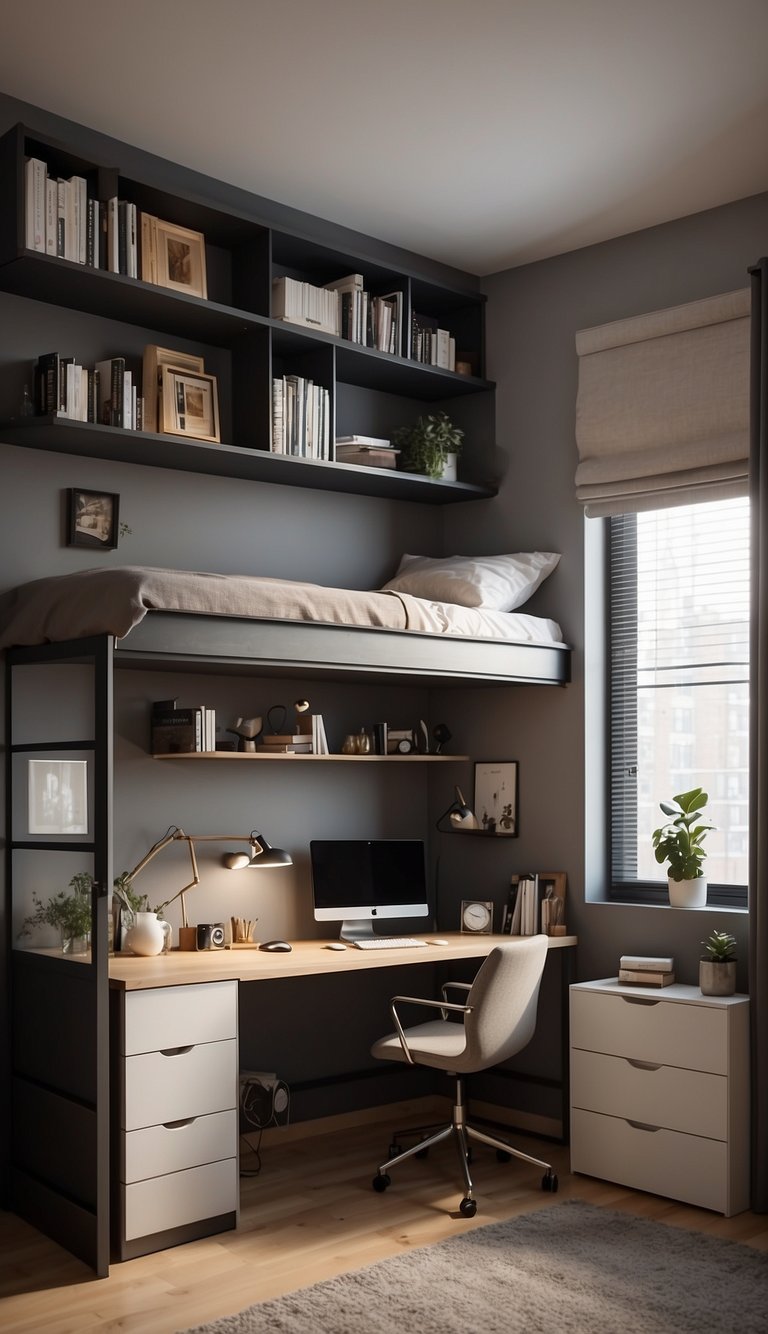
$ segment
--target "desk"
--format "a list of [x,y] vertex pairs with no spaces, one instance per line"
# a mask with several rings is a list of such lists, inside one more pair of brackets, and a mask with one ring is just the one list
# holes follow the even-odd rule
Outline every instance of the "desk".
[[[325,975],[353,974],[408,965],[438,964],[482,958],[510,936],[452,934],[443,946],[334,951],[318,940],[294,942],[292,951],[273,953],[244,949],[170,953],[150,958],[118,955],[109,959],[112,1034],[113,1140],[113,1254],[123,1260],[237,1226],[238,1203],[239,1070],[238,1049],[238,986],[244,983]],[[563,988],[566,1010],[575,936],[550,937],[549,948],[562,951]],[[569,1100],[566,1076],[562,1085],[564,1108]]]

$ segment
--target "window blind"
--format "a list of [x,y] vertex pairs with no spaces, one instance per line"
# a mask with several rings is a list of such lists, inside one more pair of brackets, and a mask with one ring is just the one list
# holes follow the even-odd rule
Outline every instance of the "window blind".
[[611,864],[614,885],[665,880],[666,871],[654,861],[651,834],[663,821],[658,802],[698,785],[710,793],[709,810],[718,830],[708,837],[707,878],[717,884],[747,884],[749,702],[749,502],[742,498],[614,517],[610,523]]
[[579,459],[576,475],[576,494],[589,516],[609,515],[747,494],[748,471],[750,290],[745,289],[577,332],[579,375],[576,409],[576,437]]

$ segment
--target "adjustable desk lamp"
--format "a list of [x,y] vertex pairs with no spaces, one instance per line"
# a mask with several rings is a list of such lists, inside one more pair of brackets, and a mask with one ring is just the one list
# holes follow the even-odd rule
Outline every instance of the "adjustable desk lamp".
[[[441,815],[436,823],[436,828],[441,832],[460,832],[478,829],[478,822],[474,813],[465,800],[460,788],[455,786],[455,798],[445,812]],[[450,822],[447,828],[443,823],[446,819]]]
[[187,891],[200,883],[200,878],[194,844],[205,842],[235,841],[248,844],[251,851],[224,855],[222,864],[231,870],[252,869],[268,869],[292,865],[292,858],[285,850],[271,847],[265,838],[255,830],[247,836],[235,835],[188,835],[179,827],[171,826],[163,837],[157,841],[137,864],[122,880],[127,887],[150,861],[173,842],[184,842],[188,847],[193,878],[174,894],[158,906],[154,911],[159,912],[179,898],[182,922],[179,932],[179,950],[196,950],[196,928],[189,925],[185,896]]

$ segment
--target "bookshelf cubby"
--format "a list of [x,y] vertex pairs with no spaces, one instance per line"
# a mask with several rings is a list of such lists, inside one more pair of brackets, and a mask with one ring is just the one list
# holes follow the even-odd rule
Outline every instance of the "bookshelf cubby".
[[[64,417],[11,417],[0,423],[3,441],[28,447],[233,477],[432,504],[445,504],[493,497],[497,489],[493,479],[494,385],[485,378],[484,297],[467,281],[443,285],[413,268],[400,268],[380,258],[388,248],[371,239],[370,250],[344,248],[270,223],[241,209],[226,209],[195,194],[167,191],[116,164],[93,160],[72,147],[19,124],[0,138],[0,290],[148,330],[155,342],[173,347],[173,337],[222,349],[231,362],[231,401],[222,406],[222,419],[231,422],[230,434],[218,444],[75,421]],[[27,247],[25,161],[33,157],[44,161],[49,177],[84,176],[90,199],[120,198],[171,223],[204,233],[209,296],[201,298]],[[436,481],[416,474],[271,453],[272,379],[286,374],[305,375],[330,391],[330,436],[357,433],[385,437],[424,413],[442,409],[455,415],[465,433],[458,482]],[[372,296],[401,292],[403,319],[399,355],[272,317],[272,283],[283,275],[321,286],[352,273],[359,273]],[[415,312],[437,321],[455,338],[456,358],[472,371],[467,375],[410,359],[411,320]],[[40,353],[51,351],[41,318]],[[78,347],[56,349],[77,359]]]

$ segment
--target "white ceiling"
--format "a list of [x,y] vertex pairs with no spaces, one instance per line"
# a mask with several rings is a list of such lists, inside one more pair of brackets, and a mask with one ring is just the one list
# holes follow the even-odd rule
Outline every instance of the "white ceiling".
[[768,189],[768,0],[271,0],[32,0],[0,3],[0,90],[242,187],[482,275],[587,245]]

